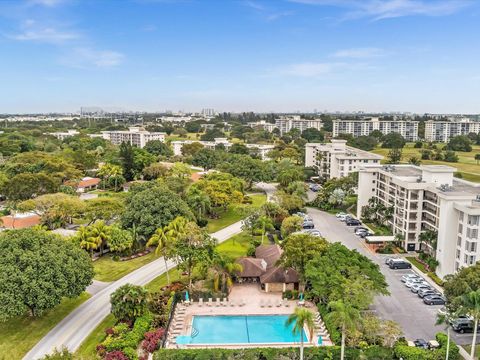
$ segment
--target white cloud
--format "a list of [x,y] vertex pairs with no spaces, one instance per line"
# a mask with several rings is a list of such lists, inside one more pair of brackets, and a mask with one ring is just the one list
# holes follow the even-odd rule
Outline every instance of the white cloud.
[[327,63],[329,62],[321,63],[317,63],[308,62],[302,63],[293,64],[279,68],[277,72],[281,74],[286,75],[302,77],[316,77],[328,74],[332,72],[339,67],[343,66],[343,63]]
[[292,11],[277,11],[273,9],[255,1],[251,0],[245,0],[244,2],[243,0],[243,5],[250,8],[262,17],[267,21],[274,21],[280,18],[292,15]]
[[386,55],[386,53],[383,49],[371,47],[366,47],[364,48],[357,48],[345,49],[337,51],[330,56],[338,58],[344,58],[363,59],[370,58],[381,57]]
[[33,41],[49,43],[58,43],[65,42],[71,40],[76,39],[80,36],[73,32],[68,32],[60,31],[54,28],[46,27],[47,28],[30,29],[14,35],[7,35],[8,38],[20,41]]
[[38,5],[42,6],[53,7],[61,4],[65,2],[65,0],[30,0],[29,3],[31,5]]
[[63,65],[72,67],[81,68],[89,68],[93,66],[99,68],[108,68],[117,66],[121,64],[125,57],[123,54],[115,51],[107,50],[97,50],[90,48],[75,48],[68,56],[64,57],[61,61]]
[[434,1],[418,0],[364,0],[360,1],[352,0],[289,0],[293,2],[312,5],[339,7],[347,9],[345,16],[346,19],[353,18],[369,17],[375,20],[408,16],[444,16],[452,14],[470,5],[472,2],[468,0],[438,0]]

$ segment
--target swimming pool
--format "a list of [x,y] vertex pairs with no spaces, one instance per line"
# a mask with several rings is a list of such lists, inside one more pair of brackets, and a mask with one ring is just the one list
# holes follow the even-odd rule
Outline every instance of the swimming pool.
[[[292,333],[293,325],[288,326],[284,325],[289,315],[249,315],[247,316],[194,316],[192,324],[192,332],[190,336],[182,337],[182,343],[187,344],[260,344],[283,343],[291,343],[300,342],[300,334],[294,335]],[[302,334],[304,341],[308,340],[303,330]]]

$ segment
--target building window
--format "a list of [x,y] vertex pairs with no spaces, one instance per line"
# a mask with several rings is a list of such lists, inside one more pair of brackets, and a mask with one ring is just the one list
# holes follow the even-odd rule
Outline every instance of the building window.
[[459,215],[459,219],[462,223],[464,219],[464,213],[460,211]]
[[471,225],[478,225],[479,221],[479,216],[477,215],[468,215],[468,224]]
[[460,259],[460,250],[457,249],[456,254],[456,259]]
[[458,233],[463,233],[463,225],[461,224],[459,224],[458,229]]
[[457,242],[457,246],[461,246],[462,240],[463,239],[459,236],[458,235]]

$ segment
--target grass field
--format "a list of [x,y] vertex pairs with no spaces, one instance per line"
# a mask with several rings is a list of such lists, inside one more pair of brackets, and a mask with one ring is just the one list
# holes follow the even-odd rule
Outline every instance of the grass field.
[[[443,161],[427,160],[421,160],[422,165],[448,165],[457,168],[462,175],[463,179],[475,182],[480,182],[480,165],[478,165],[474,158],[475,154],[480,153],[480,145],[473,145],[473,150],[470,152],[456,152],[456,153],[460,160],[456,163],[452,163]],[[408,163],[408,159],[413,156],[421,159],[421,149],[417,149],[413,147],[414,143],[409,143],[404,147],[403,152],[402,163]],[[377,148],[371,152],[382,155],[386,158],[390,149]]]
[[126,261],[113,261],[111,255],[105,255],[93,263],[94,267],[95,275],[94,277],[96,280],[108,282],[117,280],[140,267],[145,265],[154,260],[156,257],[154,252],[147,254],[147,255],[130,260]]
[[116,321],[113,315],[109,314],[90,334],[75,353],[74,359],[84,360],[97,359],[96,352],[96,347],[105,337],[105,329],[114,326]]
[[64,299],[59,305],[42,316],[37,318],[33,318],[26,316],[13,319],[1,324],[0,329],[0,359],[20,359],[43,337],[60,321],[67,315],[91,296],[86,293],[82,293],[78,298],[72,299]]
[[[206,228],[209,233],[212,233],[222,229],[240,220],[244,217],[244,214],[238,211],[235,206],[230,206],[225,212],[221,213],[219,219],[215,219],[209,220]],[[263,205],[266,201],[266,195],[262,194],[257,194],[248,196],[252,199],[252,206],[258,208]]]
[[[478,360],[480,355],[480,345],[476,345],[475,354],[475,360]],[[471,345],[461,345],[468,353],[469,355],[471,350]]]

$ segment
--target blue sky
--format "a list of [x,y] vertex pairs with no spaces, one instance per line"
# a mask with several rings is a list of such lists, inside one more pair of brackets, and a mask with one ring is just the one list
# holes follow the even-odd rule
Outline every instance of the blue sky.
[[0,112],[22,112],[75,111],[82,106],[116,107],[131,110],[159,111],[167,109],[193,111],[209,106],[222,111],[310,111],[314,109],[334,111],[398,111],[480,113],[480,2],[472,0],[198,0],[2,0],[0,4]]

